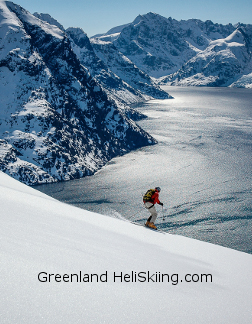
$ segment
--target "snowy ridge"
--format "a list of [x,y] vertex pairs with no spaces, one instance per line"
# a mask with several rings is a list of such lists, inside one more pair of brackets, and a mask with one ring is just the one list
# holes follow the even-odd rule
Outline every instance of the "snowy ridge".
[[46,14],[35,12],[33,15],[41,20],[42,20],[49,23],[50,25],[54,25],[58,27],[60,29],[64,31],[64,29],[63,25],[62,25],[55,19],[48,14]]
[[[19,182],[0,172],[1,241],[1,323],[80,323],[84,322],[107,323],[162,323],[199,324],[212,323],[249,324],[251,319],[250,305],[251,297],[251,276],[252,256],[247,254],[207,243],[174,235],[157,233],[140,226],[136,226],[131,223],[93,213],[61,203]],[[90,281],[90,274],[95,274],[103,280],[97,282],[95,277]],[[169,282],[166,275],[164,282],[159,279],[159,274],[169,275]],[[72,283],[66,276],[74,275]],[[77,276],[87,281],[77,282]],[[54,274],[49,282],[49,274]]]

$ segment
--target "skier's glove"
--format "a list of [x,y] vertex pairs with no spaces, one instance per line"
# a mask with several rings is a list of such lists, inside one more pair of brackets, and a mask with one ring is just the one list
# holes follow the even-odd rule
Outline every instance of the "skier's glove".
[[161,202],[160,201],[159,205],[163,206],[163,203]]

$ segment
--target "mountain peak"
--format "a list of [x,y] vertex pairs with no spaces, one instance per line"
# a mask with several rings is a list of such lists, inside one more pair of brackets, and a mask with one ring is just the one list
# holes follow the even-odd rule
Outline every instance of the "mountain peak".
[[142,14],[144,15],[139,14],[134,20],[132,23],[133,25],[137,25],[139,22],[143,21],[150,22],[154,20],[160,19],[163,20],[167,20],[166,18],[160,15],[153,12],[149,12],[146,14]]
[[46,13],[41,13],[35,12],[33,15],[41,20],[42,20],[50,24],[50,25],[54,25],[61,29],[63,31],[65,30],[63,26],[64,25],[62,25],[55,19],[50,15]]

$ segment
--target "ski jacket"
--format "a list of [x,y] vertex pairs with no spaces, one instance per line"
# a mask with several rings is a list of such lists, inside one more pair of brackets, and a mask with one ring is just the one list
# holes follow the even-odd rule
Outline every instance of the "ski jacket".
[[150,203],[151,202],[154,204],[160,204],[159,197],[159,193],[160,192],[156,191],[155,192],[151,197]]

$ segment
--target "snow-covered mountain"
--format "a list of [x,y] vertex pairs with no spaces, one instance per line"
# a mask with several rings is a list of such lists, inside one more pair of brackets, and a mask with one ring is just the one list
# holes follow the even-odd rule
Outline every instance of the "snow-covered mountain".
[[200,52],[180,68],[177,72],[165,79],[163,79],[163,82],[168,81],[173,85],[190,85],[223,86],[238,85],[238,79],[242,78],[244,84],[252,83],[250,79],[244,79],[243,75],[246,74],[252,70],[252,63],[251,59],[252,49],[252,28],[238,27],[232,34],[225,38],[212,41],[210,43],[206,49]]
[[[170,74],[177,71],[180,67],[200,51],[206,48],[211,40],[226,37],[235,29],[231,24],[226,26],[215,24],[210,21],[203,22],[199,20],[193,19],[185,21],[180,21],[170,18],[166,18],[151,12],[145,15],[139,15],[133,22],[122,29],[122,30],[113,41],[114,45],[137,66],[143,71],[156,78]],[[106,36],[100,36],[101,40]],[[110,35],[106,35],[107,40]]]
[[251,320],[251,279],[252,255],[177,235],[155,232],[140,226],[134,225],[129,222],[89,212],[60,202],[19,182],[0,172],[0,227],[1,247],[0,251],[1,267],[1,288],[0,303],[1,323],[11,324],[56,323],[104,323],[108,324],[127,323],[160,323],[201,324],[210,323],[249,324]]
[[115,47],[113,43],[109,42],[102,41],[95,39],[91,39],[91,43],[96,54],[105,64],[111,71],[129,85],[136,90],[141,93],[144,99],[153,99],[151,98],[160,99],[166,99],[170,96],[158,87],[150,76],[142,71]]
[[113,157],[144,145],[154,144],[155,140],[129,119],[116,103],[108,98],[106,93],[96,80],[82,64],[72,49],[72,44],[66,33],[56,26],[41,20],[14,3],[8,1],[0,3],[0,96],[1,100],[0,113],[0,153],[1,169],[21,181],[30,184],[43,183],[76,178],[86,175],[91,174]]
[[[44,14],[34,13],[35,16],[49,23],[57,26],[61,29],[66,32],[70,40],[73,50],[80,61],[89,71],[93,77],[97,80],[107,94],[109,98],[115,100],[120,107],[126,112],[126,114],[137,119],[143,117],[127,105],[138,102],[142,102],[151,99],[165,99],[170,97],[167,93],[160,89],[158,85],[146,74],[141,71],[110,42],[101,41],[96,38],[90,40],[85,32],[80,28],[74,28],[72,27],[65,30],[62,25],[48,14]],[[114,33],[118,34],[126,25],[113,28],[107,34]]]
[[[171,18],[166,18],[151,12],[145,15],[140,15],[131,23],[116,27],[104,34],[95,36],[90,39],[94,51],[107,67],[128,84],[146,94],[157,98],[161,97],[153,83],[153,78],[160,79],[155,83],[173,85],[252,87],[250,75],[252,71],[251,52],[252,26],[239,23],[235,26],[231,24],[224,25],[216,24],[209,20],[204,22],[196,19],[183,20],[179,21]],[[130,102],[140,100],[126,92],[126,96]],[[127,61],[134,65],[125,67]],[[124,97],[122,94],[116,97]],[[148,77],[152,77],[151,82]]]
[[[97,80],[107,94],[109,98],[114,99],[120,106],[138,102],[141,102],[155,98],[158,99],[165,99],[169,97],[169,95],[158,87],[150,77],[141,71],[127,58],[118,51],[112,43],[92,40],[91,42],[81,28],[68,28],[66,32],[70,39],[73,50],[80,61],[85,67],[87,67],[92,76]],[[129,107],[126,107],[126,111],[128,111]]]
[[180,85],[234,86],[247,87],[251,87],[251,80],[249,76],[252,70],[251,55],[251,25],[238,24],[236,27],[231,24],[226,25],[216,24],[209,20],[204,22],[196,19],[183,20],[179,21],[171,18],[166,18],[154,13],[149,13],[145,15],[140,15],[131,23],[116,29],[112,29],[111,34],[107,33],[98,37],[99,40],[112,42],[114,46],[144,72],[151,76],[160,79],[159,84]]

